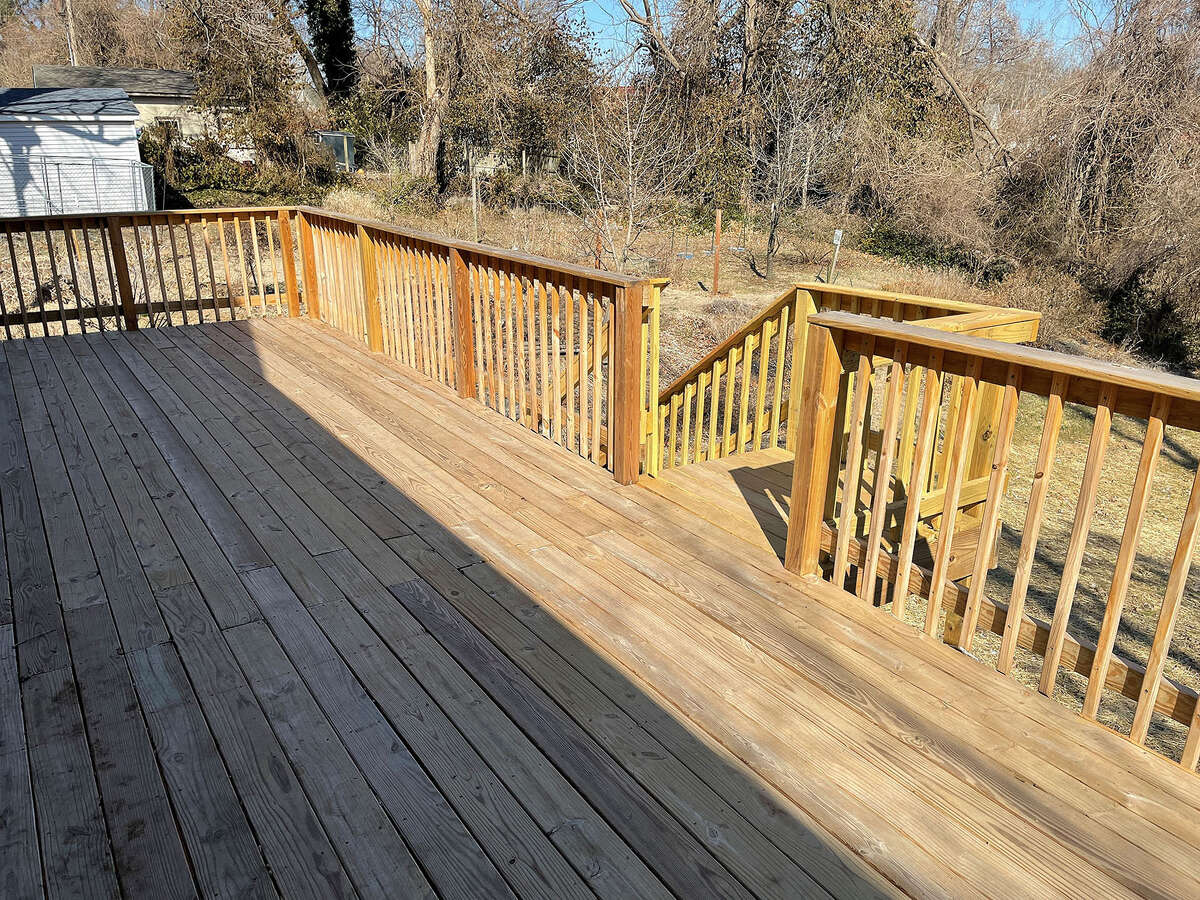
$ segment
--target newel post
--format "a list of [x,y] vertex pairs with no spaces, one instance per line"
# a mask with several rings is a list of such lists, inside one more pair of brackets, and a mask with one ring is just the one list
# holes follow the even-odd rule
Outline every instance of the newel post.
[[283,262],[285,285],[288,302],[288,313],[290,317],[298,317],[300,313],[300,301],[297,278],[290,212],[282,208],[278,213],[278,227],[280,238],[280,251]]
[[450,284],[453,306],[455,382],[459,396],[465,398],[475,398],[477,389],[475,363],[475,353],[470,292],[470,275],[467,263],[458,249],[450,246]]
[[382,319],[379,298],[379,287],[375,244],[368,230],[360,224],[358,230],[359,257],[364,289],[364,314],[366,326],[366,336],[369,349],[374,352],[383,352],[383,342]]
[[138,330],[138,322],[128,264],[122,232],[122,226],[126,223],[125,219],[115,216],[105,217],[105,225],[108,235],[119,299],[125,330]]
[[311,224],[307,215],[301,211],[297,211],[297,227],[302,267],[303,291],[308,317],[313,320],[320,320],[320,302],[314,243]]
[[642,386],[642,357],[641,350],[643,297],[649,286],[644,282],[635,282],[616,289],[614,298],[613,321],[614,336],[611,369],[613,396],[610,414],[611,431],[610,438],[614,479],[621,484],[634,484],[639,478],[641,448]]
[[843,372],[839,345],[833,332],[821,326],[809,324],[804,360],[803,382],[798,386],[793,383],[793,390],[801,392],[796,409],[799,416],[784,566],[792,572],[805,575],[819,573],[822,530],[838,405],[839,381]]

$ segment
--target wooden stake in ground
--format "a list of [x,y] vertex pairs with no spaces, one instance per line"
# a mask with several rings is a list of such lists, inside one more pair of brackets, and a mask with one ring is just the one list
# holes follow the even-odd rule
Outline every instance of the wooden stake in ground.
[[713,243],[714,260],[713,271],[713,283],[712,292],[719,295],[719,277],[721,238],[722,216],[722,210],[717,208],[716,212]]

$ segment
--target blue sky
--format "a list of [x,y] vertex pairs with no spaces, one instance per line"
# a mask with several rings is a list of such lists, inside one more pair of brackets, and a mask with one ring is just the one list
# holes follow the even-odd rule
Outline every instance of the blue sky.
[[[1037,28],[1061,47],[1075,37],[1076,28],[1065,3],[1060,0],[1009,0],[1009,6],[1027,25]],[[589,25],[596,33],[602,47],[621,36],[624,28],[624,14],[617,0],[585,0],[580,8]]]

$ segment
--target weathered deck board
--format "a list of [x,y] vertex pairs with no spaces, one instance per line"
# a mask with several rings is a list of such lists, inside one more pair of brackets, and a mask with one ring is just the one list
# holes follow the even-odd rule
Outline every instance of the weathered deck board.
[[19,341],[0,346],[0,512],[5,541],[0,576],[0,799],[0,889],[5,895],[330,896],[738,896],[1197,895],[1193,861],[1200,844],[1200,785],[1115,737],[1077,722],[1051,703],[866,610],[830,586],[793,577],[779,566],[788,477],[746,457],[676,470],[648,486],[616,488],[607,473],[524,429],[301,319]]

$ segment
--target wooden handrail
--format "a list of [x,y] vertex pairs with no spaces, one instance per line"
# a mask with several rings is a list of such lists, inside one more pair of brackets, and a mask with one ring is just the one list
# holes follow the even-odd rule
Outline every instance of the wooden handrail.
[[501,260],[526,266],[549,269],[561,274],[584,277],[588,280],[616,286],[633,286],[646,280],[641,277],[587,267],[500,247],[424,232],[364,218],[308,206],[298,206],[294,210],[315,217],[323,217],[356,226],[361,225],[374,231],[455,249],[461,253]]
[[[1149,369],[1123,366],[1103,361],[961,334],[949,334],[922,324],[896,323],[864,316],[838,312],[826,312],[809,317],[809,323],[855,335],[869,335],[877,342],[877,355],[888,356],[894,342],[906,343],[922,350],[912,362],[919,364],[933,349],[945,355],[945,372],[958,375],[965,374],[969,359],[982,358],[981,380],[1002,385],[1010,364],[1029,370],[1021,379],[1021,390],[1048,396],[1055,374],[1071,379],[1063,401],[1094,406],[1103,385],[1111,385],[1124,389],[1113,412],[1144,419],[1149,414],[1153,395],[1162,394],[1173,399],[1167,423],[1200,431],[1200,380]],[[851,341],[847,349],[857,349],[862,342]]]
[[[968,651],[979,629],[1001,637],[996,669],[1011,675],[1018,647],[1042,657],[1039,690],[1052,697],[1059,669],[1075,671],[1088,679],[1082,716],[1096,719],[1106,689],[1137,702],[1129,739],[1145,747],[1152,713],[1163,714],[1189,729],[1178,761],[1193,771],[1200,760],[1200,698],[1196,689],[1165,676],[1171,642],[1200,529],[1200,469],[1193,479],[1146,666],[1121,657],[1114,651],[1167,425],[1200,431],[1200,381],[908,323],[843,312],[810,315],[787,539],[785,566],[799,574],[831,580],[873,603],[880,579],[898,617],[911,593],[927,600],[924,630]],[[1070,634],[1069,623],[1114,413],[1146,420],[1147,424],[1097,640],[1092,643]],[[1037,546],[1046,498],[1051,493],[1064,407],[1068,402],[1095,409],[1080,492],[1051,623],[1038,621],[1024,612],[1035,559],[1046,552]],[[987,576],[1000,521],[1019,402],[1029,394],[1046,398],[1042,429],[1007,604],[987,595]],[[858,358],[859,379],[853,402],[858,410],[874,369],[888,370],[883,433],[872,497],[864,499],[856,486],[865,481],[860,439],[850,432],[855,451],[842,457],[833,438],[846,397],[838,395],[851,359]],[[922,476],[923,451],[909,455],[912,470],[903,504],[893,495],[892,443],[898,439],[896,420],[902,399],[922,394],[920,423],[906,439],[927,447],[939,428],[946,376],[960,379],[961,395],[945,414],[942,450],[949,460],[944,482],[931,490]],[[971,474],[971,433],[979,414],[977,397],[994,388],[1002,400],[989,450],[990,472],[985,479]],[[917,528],[938,490],[943,501],[936,531],[922,539]],[[988,483],[979,516],[966,522],[957,513],[966,490],[977,504],[982,479]],[[899,531],[885,539],[884,522],[868,520],[867,507],[899,516]],[[921,563],[914,559],[914,544],[928,538],[934,545]],[[953,554],[963,554],[969,564],[954,575],[949,567]],[[857,567],[857,577],[847,580],[847,566]],[[897,464],[895,479],[908,474]]]

